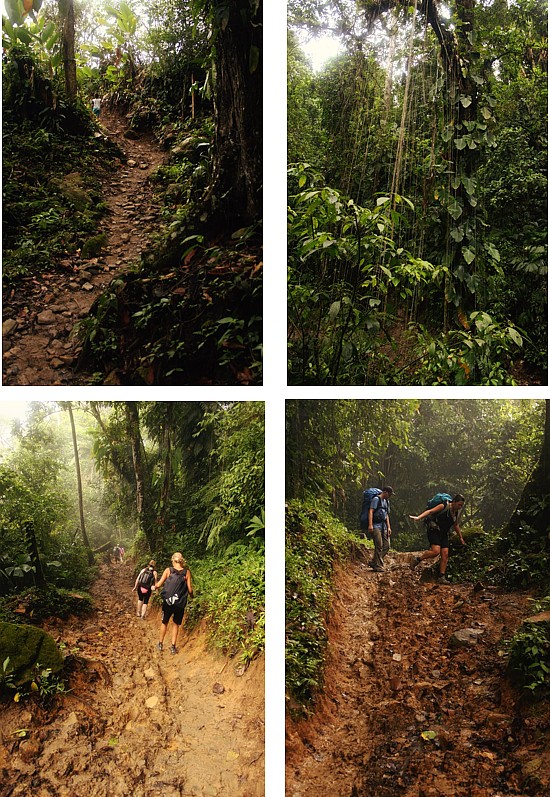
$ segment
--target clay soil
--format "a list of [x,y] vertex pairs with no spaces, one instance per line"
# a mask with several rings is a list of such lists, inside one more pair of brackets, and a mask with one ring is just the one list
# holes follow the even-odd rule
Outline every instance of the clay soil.
[[[386,573],[374,573],[364,563],[356,562],[337,574],[337,594],[329,622],[329,648],[323,690],[309,719],[287,720],[287,797],[318,797],[327,794],[349,797],[498,797],[508,795],[550,795],[550,707],[547,701],[533,701],[522,697],[506,676],[502,646],[530,612],[526,594],[510,594],[476,585],[440,585],[420,582],[419,572],[410,570],[407,554],[389,554]],[[454,631],[472,628],[477,642],[466,647],[451,647],[449,641]]]
[[53,265],[50,272],[23,279],[3,296],[3,318],[17,323],[3,341],[3,385],[72,385],[93,383],[93,375],[74,372],[80,351],[78,338],[74,333],[76,323],[86,317],[93,303],[109,283],[140,258],[141,252],[147,248],[153,234],[159,230],[158,208],[148,178],[163,162],[165,155],[150,134],[141,133],[135,139],[125,137],[127,126],[123,117],[102,111],[101,126],[104,133],[117,143],[125,155],[125,162],[120,162],[117,171],[104,176],[103,195],[109,209],[98,231],[107,235],[108,243],[99,256],[84,260],[78,254]]
[[[163,653],[156,649],[160,620],[157,608],[144,621],[136,618],[131,567],[127,565],[104,565],[92,591],[97,609],[87,618],[45,626],[56,639],[74,651],[69,695],[55,697],[47,709],[33,704],[3,703],[0,733],[0,797],[82,797],[87,794],[96,797],[152,797],[161,793],[164,797],[259,797],[264,794],[264,692],[263,661],[257,659],[247,670],[239,670],[233,662],[207,649],[204,632],[180,630],[179,653],[170,655],[168,635]],[[17,730],[26,729],[25,739],[18,736]]]

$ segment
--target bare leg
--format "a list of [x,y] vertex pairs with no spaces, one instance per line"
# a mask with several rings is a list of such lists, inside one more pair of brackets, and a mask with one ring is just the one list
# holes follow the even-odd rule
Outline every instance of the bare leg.
[[142,612],[142,608],[143,604],[141,600],[138,599],[137,606],[137,616],[140,617]]
[[143,604],[141,608],[141,616],[144,620],[147,611],[148,605],[144,603]]
[[440,572],[441,576],[445,574],[448,561],[449,553],[449,548],[442,548],[441,551]]
[[159,642],[162,644],[164,640],[167,631],[168,625],[163,623],[161,623]]
[[[440,554],[441,550],[440,546],[436,545],[432,545],[430,550],[427,550],[422,553],[419,560],[423,560],[435,558]],[[447,553],[448,555],[448,548]]]
[[175,624],[173,624],[172,635],[172,644],[175,648],[176,644],[180,626]]

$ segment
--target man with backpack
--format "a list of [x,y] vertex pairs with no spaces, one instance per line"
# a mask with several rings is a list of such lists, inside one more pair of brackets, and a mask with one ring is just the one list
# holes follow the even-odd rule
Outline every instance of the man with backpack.
[[177,651],[176,645],[179,629],[182,623],[188,596],[193,594],[190,572],[181,553],[177,552],[172,555],[172,566],[166,569],[155,588],[159,589],[164,585],[162,592],[162,614],[160,634],[157,646],[159,651],[163,651],[163,643],[167,630],[170,617],[173,621],[171,653],[176,655]]
[[438,583],[448,583],[445,576],[449,553],[449,533],[452,527],[456,531],[462,544],[466,544],[459,525],[459,516],[465,501],[464,496],[458,493],[453,499],[449,493],[438,493],[428,501],[426,510],[417,516],[408,516],[413,520],[417,521],[424,520],[426,527],[430,550],[426,550],[419,556],[414,556],[411,565],[412,570],[422,561],[435,558],[441,554]]
[[158,579],[157,573],[155,569],[156,564],[154,560],[150,560],[149,564],[141,570],[136,579],[133,590],[137,592],[138,603],[137,604],[137,616],[144,620],[145,618],[150,597]]
[[375,572],[384,572],[384,566],[383,561],[390,548],[391,529],[389,516],[390,512],[389,499],[393,494],[393,488],[389,486],[381,488],[370,488],[364,491],[363,498],[363,503],[360,520],[361,529],[366,531],[373,537],[374,545],[374,555],[369,565]]

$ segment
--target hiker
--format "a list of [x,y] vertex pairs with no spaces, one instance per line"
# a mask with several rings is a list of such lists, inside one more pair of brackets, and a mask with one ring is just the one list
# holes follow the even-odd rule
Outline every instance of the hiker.
[[124,558],[125,552],[125,550],[121,543],[120,545],[119,543],[120,559],[121,563],[122,562]]
[[119,545],[117,543],[113,549],[113,554],[115,562],[115,564],[117,563],[121,563],[122,559],[121,550]]
[[384,567],[383,561],[390,548],[390,543],[391,529],[389,516],[390,510],[389,503],[389,499],[393,494],[393,489],[389,486],[384,486],[380,493],[372,498],[368,513],[368,533],[373,535],[374,545],[374,555],[369,565],[375,572],[384,572]]
[[133,591],[136,591],[138,600],[137,605],[137,616],[144,620],[145,618],[150,597],[153,589],[155,589],[158,579],[158,575],[155,569],[157,563],[152,558],[147,566],[142,569],[136,578]]
[[459,516],[465,502],[464,495],[457,494],[453,499],[450,494],[440,493],[428,502],[427,509],[418,516],[408,516],[414,521],[424,520],[426,527],[430,550],[426,550],[419,556],[414,556],[411,562],[412,570],[422,561],[435,558],[440,555],[438,583],[448,583],[445,576],[449,553],[449,533],[452,527],[459,536],[461,543],[466,545],[459,524]]
[[181,553],[176,551],[171,558],[172,566],[165,569],[160,580],[156,585],[156,589],[160,589],[164,585],[162,592],[162,616],[159,640],[157,647],[159,651],[163,651],[163,643],[171,616],[173,621],[172,634],[172,641],[170,652],[176,655],[177,651],[176,645],[179,629],[183,621],[183,617],[188,596],[193,594],[190,571]]
[[101,106],[101,99],[96,97],[92,99],[92,111],[98,120],[100,116]]

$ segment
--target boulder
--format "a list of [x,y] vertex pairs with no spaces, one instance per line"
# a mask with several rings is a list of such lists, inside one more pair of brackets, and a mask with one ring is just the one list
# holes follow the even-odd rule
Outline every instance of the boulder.
[[78,211],[83,211],[92,205],[92,199],[89,193],[81,187],[82,181],[82,177],[79,173],[75,172],[67,175],[61,178],[51,178],[50,185],[57,189],[60,193],[72,203]]
[[0,622],[0,647],[2,663],[9,658],[7,670],[17,685],[31,681],[34,675],[34,670],[36,665],[54,672],[59,672],[63,667],[64,660],[53,638],[41,629],[31,626]]
[[16,319],[11,319],[9,318],[2,322],[2,337],[8,337],[18,328],[18,323]]
[[468,647],[477,644],[479,637],[483,634],[483,630],[468,628],[460,629],[453,633],[449,640],[449,646],[458,648],[463,647]]

